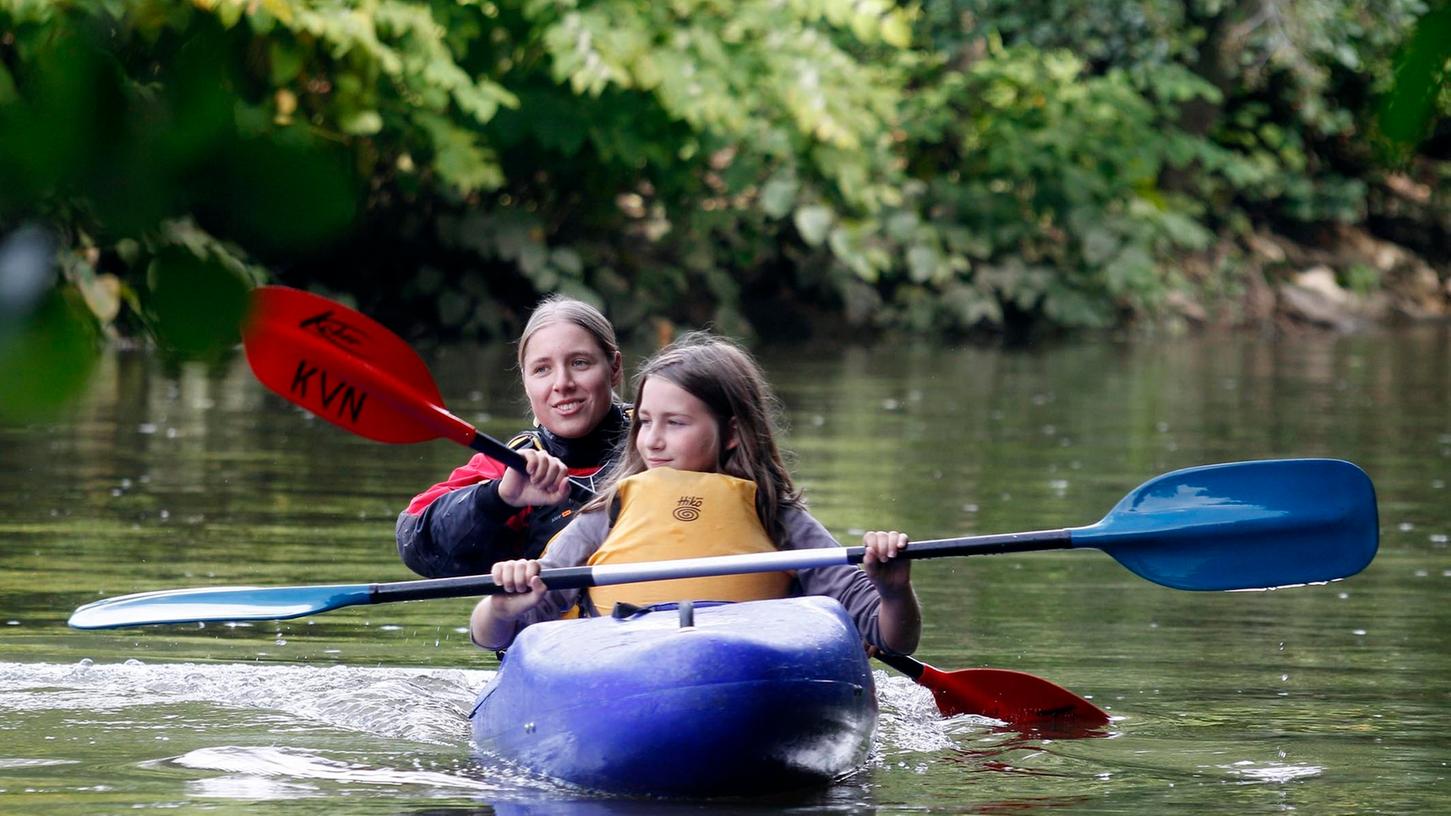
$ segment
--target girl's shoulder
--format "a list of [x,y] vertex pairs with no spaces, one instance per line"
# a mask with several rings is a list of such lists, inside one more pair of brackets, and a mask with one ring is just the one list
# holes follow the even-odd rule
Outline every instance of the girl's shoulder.
[[606,512],[590,510],[577,512],[564,528],[550,540],[539,560],[549,567],[566,566],[575,566],[585,563],[603,542],[609,533],[610,521]]
[[586,534],[607,534],[612,527],[614,522],[613,514],[607,507],[601,506],[587,505],[577,510],[569,526],[580,528],[580,532]]
[[786,539],[783,549],[799,549],[835,547],[840,545],[821,522],[811,515],[805,507],[796,505],[787,505],[782,507],[779,517],[781,526],[785,533]]

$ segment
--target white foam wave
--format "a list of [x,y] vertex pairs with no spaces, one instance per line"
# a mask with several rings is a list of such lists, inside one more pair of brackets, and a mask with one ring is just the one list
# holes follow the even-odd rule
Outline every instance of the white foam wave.
[[467,714],[476,690],[484,684],[492,672],[430,669],[289,666],[262,664],[144,664],[137,661],[102,666],[87,660],[73,665],[0,663],[0,711],[28,712],[57,710],[111,712],[129,708],[186,703],[206,703],[222,707],[281,712],[303,721],[385,737],[437,744],[466,744],[468,736]]
[[415,786],[448,791],[497,792],[505,789],[477,779],[437,771],[391,769],[326,757],[303,750],[271,746],[219,746],[193,750],[169,761],[173,764],[190,769],[222,772],[229,775],[193,781],[196,794],[219,798],[274,799],[290,795],[307,795],[320,792],[312,782],[339,783],[389,787]]

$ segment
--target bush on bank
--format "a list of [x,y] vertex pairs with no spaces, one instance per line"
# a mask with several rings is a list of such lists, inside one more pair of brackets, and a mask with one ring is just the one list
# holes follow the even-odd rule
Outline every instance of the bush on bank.
[[[805,332],[820,324],[933,333],[1112,326],[1242,294],[1236,256],[1267,232],[1316,246],[1348,224],[1378,230],[1445,265],[1447,165],[1446,2],[1206,0],[1087,4],[1062,0],[967,0],[901,5],[880,0],[678,0],[666,4],[617,0],[137,0],[0,0],[0,235],[12,256],[40,242],[58,259],[32,275],[59,274],[60,289],[0,306],[26,318],[0,334],[0,354],[75,323],[123,336],[148,336],[181,355],[206,357],[229,345],[244,288],[268,278],[333,291],[414,337],[508,337],[541,292],[566,291],[601,303],[625,330],[661,318],[736,332]],[[1368,285],[1363,264],[1337,273],[1349,288]]]

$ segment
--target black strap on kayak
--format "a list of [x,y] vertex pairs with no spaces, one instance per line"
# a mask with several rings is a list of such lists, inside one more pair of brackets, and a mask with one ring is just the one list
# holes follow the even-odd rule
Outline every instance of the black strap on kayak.
[[689,628],[694,626],[694,612],[697,605],[708,606],[722,605],[730,602],[722,601],[685,601],[647,605],[637,605],[624,602],[617,602],[611,613],[611,617],[617,620],[625,620],[653,612],[674,610],[678,611],[681,628]]
[[617,602],[612,610],[611,617],[617,620],[624,620],[653,611],[653,607],[647,606],[641,606],[624,602]]

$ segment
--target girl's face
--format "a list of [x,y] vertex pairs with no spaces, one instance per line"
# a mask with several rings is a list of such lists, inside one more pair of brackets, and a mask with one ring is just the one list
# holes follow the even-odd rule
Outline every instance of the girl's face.
[[717,419],[703,401],[668,380],[653,376],[642,385],[636,410],[637,435],[635,445],[647,468],[668,467],[687,471],[716,472],[723,445],[727,449],[735,448],[736,440],[733,431],[722,441]]
[[531,409],[541,425],[554,434],[566,438],[580,438],[592,432],[607,413],[612,403],[612,388],[620,377],[620,361],[618,353],[608,357],[592,335],[572,322],[558,322],[539,328],[528,340],[524,349],[522,376]]

